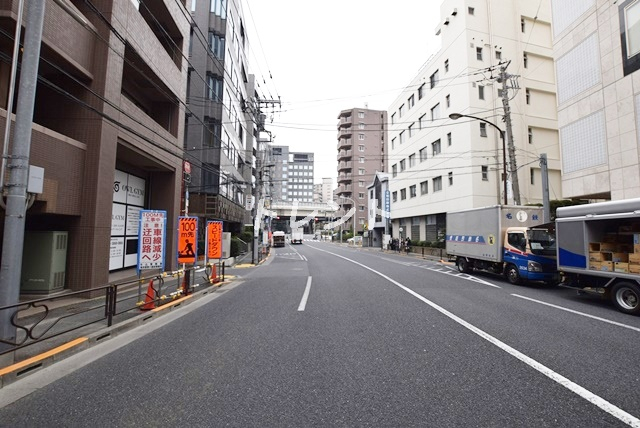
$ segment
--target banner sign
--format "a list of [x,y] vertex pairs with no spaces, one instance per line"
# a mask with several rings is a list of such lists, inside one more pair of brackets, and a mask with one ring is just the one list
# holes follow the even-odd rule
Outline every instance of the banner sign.
[[177,261],[181,264],[195,264],[197,259],[197,241],[198,221],[198,217],[179,217],[178,222],[178,236]]
[[207,259],[218,259],[222,258],[222,245],[223,221],[208,221],[207,226],[207,241],[206,239],[207,248],[206,249]]
[[167,215],[166,211],[148,210],[140,210],[139,216],[138,241],[138,256],[137,271],[139,275],[141,270],[156,269],[163,271],[165,266],[164,262],[166,235],[166,223]]

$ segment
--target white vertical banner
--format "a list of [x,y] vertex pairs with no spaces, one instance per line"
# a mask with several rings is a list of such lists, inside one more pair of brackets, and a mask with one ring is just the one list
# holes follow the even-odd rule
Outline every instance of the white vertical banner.
[[377,199],[373,198],[375,199],[370,199],[368,202],[368,230],[374,230],[375,224],[376,215]]

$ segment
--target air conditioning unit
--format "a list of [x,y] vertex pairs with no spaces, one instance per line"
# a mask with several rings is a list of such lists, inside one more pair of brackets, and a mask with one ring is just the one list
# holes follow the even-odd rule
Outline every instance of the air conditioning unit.
[[20,292],[24,294],[50,294],[61,290],[65,287],[67,247],[68,243],[68,231],[25,231]]

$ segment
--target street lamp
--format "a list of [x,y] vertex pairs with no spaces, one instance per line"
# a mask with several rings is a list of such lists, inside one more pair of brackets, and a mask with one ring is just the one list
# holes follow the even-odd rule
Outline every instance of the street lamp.
[[503,130],[493,123],[485,119],[469,115],[462,114],[458,113],[451,113],[448,117],[452,120],[457,120],[464,117],[477,120],[488,124],[492,126],[499,131],[502,140],[503,156],[503,183],[504,201],[504,205],[508,205],[507,196],[507,186],[506,151],[505,134]]

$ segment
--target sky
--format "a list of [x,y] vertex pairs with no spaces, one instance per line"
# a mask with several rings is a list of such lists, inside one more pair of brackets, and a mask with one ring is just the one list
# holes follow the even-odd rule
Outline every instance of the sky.
[[259,84],[258,93],[265,99],[280,99],[281,104],[262,109],[267,115],[266,128],[274,137],[274,145],[289,145],[290,151],[315,153],[315,183],[320,183],[323,177],[332,177],[334,189],[337,185],[337,119],[341,110],[366,107],[376,110],[386,110],[417,74],[421,67],[440,47],[440,39],[434,35],[438,23],[441,0],[335,0],[316,1],[294,0],[243,0],[244,19],[250,45],[249,68]]

